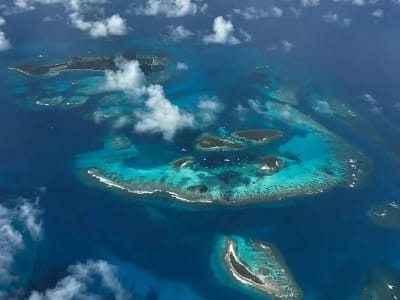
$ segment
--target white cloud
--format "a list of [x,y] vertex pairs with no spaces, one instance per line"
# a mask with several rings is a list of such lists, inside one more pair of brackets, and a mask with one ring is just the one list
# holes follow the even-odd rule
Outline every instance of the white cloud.
[[0,26],[2,26],[6,24],[6,20],[2,17],[0,15]]
[[352,20],[351,19],[347,17],[348,18],[344,18],[343,21],[343,25],[346,26],[350,26],[352,22]]
[[294,45],[288,41],[286,40],[282,40],[281,43],[282,47],[284,52],[288,53],[292,51],[294,47]]
[[125,19],[121,18],[119,14],[116,14],[102,20],[94,21],[85,21],[82,16],[78,13],[74,12],[69,15],[70,20],[73,26],[78,29],[89,32],[90,36],[94,38],[105,37],[112,35],[121,36],[126,34],[128,30]]
[[215,121],[217,114],[221,112],[223,109],[223,107],[218,98],[219,97],[213,96],[214,97],[207,96],[203,96],[199,98],[198,107],[199,111],[198,116],[201,122],[202,127],[203,126],[207,126],[211,124]]
[[135,60],[129,61],[122,58],[117,58],[115,61],[118,70],[114,71],[109,70],[105,71],[104,83],[100,86],[100,90],[105,91],[123,91],[127,94],[131,96],[138,96],[142,95],[145,91],[145,76],[140,68],[139,62]]
[[117,129],[123,128],[130,124],[131,122],[130,118],[128,116],[124,115],[123,115],[119,117],[113,122],[112,128]]
[[252,39],[252,37],[248,32],[241,28],[239,28],[239,32],[243,38],[243,41],[246,42],[250,42]]
[[242,8],[243,9],[237,8],[233,9],[233,13],[240,16],[246,20],[255,20],[263,18],[272,17],[281,17],[283,14],[283,10],[277,6],[273,6],[266,10],[266,9],[261,8],[257,8],[253,6],[248,6],[250,7]]
[[241,104],[240,104],[235,107],[235,110],[238,116],[240,121],[245,121],[245,118],[248,111],[248,109]]
[[370,94],[367,93],[362,96],[362,97],[364,101],[372,105],[378,104],[377,103],[378,101]]
[[320,2],[319,0],[301,0],[301,5],[307,7],[312,7],[319,6]]
[[161,133],[164,139],[171,140],[177,131],[184,128],[194,126],[194,116],[179,109],[179,107],[173,104],[166,98],[162,86],[158,85],[152,85],[147,88],[148,99],[145,102],[145,109],[136,111],[135,114],[138,119],[139,120],[135,126],[135,130],[140,133],[148,132],[153,133]]
[[0,51],[10,50],[9,49],[11,48],[11,44],[9,40],[7,38],[4,32],[2,31],[0,31]]
[[242,17],[246,20],[256,20],[262,18],[269,17],[269,12],[261,8],[257,8],[252,6],[241,9],[237,8],[233,10],[234,13]]
[[327,101],[323,100],[317,100],[313,107],[314,110],[320,113],[325,114],[333,114],[333,112],[330,105]]
[[193,2],[190,0],[147,0],[146,4],[145,6],[141,6],[136,9],[136,13],[140,15],[155,16],[160,15],[164,15],[169,18],[183,17],[190,15],[194,15],[198,12],[204,12],[207,8],[207,4],[202,4],[199,2]]
[[177,131],[184,128],[194,126],[194,118],[191,114],[181,110],[179,107],[171,103],[166,97],[162,86],[158,85],[154,85],[146,86],[146,81],[145,76],[141,70],[138,60],[128,61],[122,58],[117,58],[116,63],[118,70],[114,71],[106,71],[103,84],[100,86],[99,91],[122,91],[138,100],[144,99],[144,107],[135,110],[135,115],[138,120],[134,127],[135,131],[142,133],[148,132],[151,133],[161,133],[164,139],[171,140]]
[[178,70],[188,70],[189,68],[189,67],[186,63],[182,62],[177,62],[177,65],[176,66]]
[[382,18],[384,15],[384,11],[381,9],[376,9],[376,10],[372,12],[372,16],[376,18]]
[[339,18],[338,14],[334,13],[330,13],[332,12],[329,13],[325,15],[324,14],[324,19],[326,23],[336,23],[339,19]]
[[55,300],[90,299],[101,299],[105,292],[113,299],[119,300],[130,299],[129,295],[123,288],[117,276],[117,270],[115,266],[111,265],[105,261],[99,260],[101,261],[87,261],[85,264],[79,263],[68,268],[69,275],[60,280],[53,289],[49,289],[42,293],[35,291],[31,294],[28,300]]
[[260,103],[259,100],[255,99],[249,99],[248,102],[250,108],[254,111],[259,114],[264,114],[264,112]]
[[277,17],[281,17],[283,14],[283,10],[280,8],[276,6],[272,6],[274,7],[271,7],[270,11],[272,16]]
[[374,105],[370,108],[370,111],[376,114],[380,114],[382,111],[383,110],[382,107]]
[[203,37],[203,42],[207,44],[222,44],[235,45],[240,43],[240,40],[234,36],[234,32],[235,30],[233,25],[231,21],[227,20],[226,20],[221,16],[219,16],[214,19],[214,22],[213,27],[214,33],[207,35]]
[[25,249],[25,242],[29,239],[38,240],[42,234],[42,225],[40,219],[41,211],[37,208],[38,203],[32,203],[25,199],[17,199],[17,204],[13,207],[9,208],[0,204],[0,286],[4,285],[15,284],[19,279],[17,274],[13,271],[16,256]]
[[193,36],[193,32],[192,32],[184,27],[183,25],[180,25],[176,26],[168,26],[169,30],[167,39],[174,42],[179,42],[188,39]]
[[[84,13],[89,10],[95,10],[100,15],[104,14],[102,8],[97,6],[97,5],[106,3],[106,0],[14,0],[14,11],[17,12],[21,11],[34,10],[37,4],[46,5],[53,5],[58,4],[64,6],[66,12],[72,25],[76,28],[88,32],[93,38],[104,37],[114,35],[118,36],[127,34],[128,29],[126,22],[118,13],[111,16],[92,21],[88,21],[84,19]],[[47,17],[46,20],[51,20],[55,17]]]

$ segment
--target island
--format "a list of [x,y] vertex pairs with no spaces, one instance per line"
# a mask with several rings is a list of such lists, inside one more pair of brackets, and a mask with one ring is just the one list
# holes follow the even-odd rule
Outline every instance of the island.
[[393,201],[387,203],[372,205],[368,211],[368,215],[372,222],[381,227],[391,229],[400,230],[400,201]]
[[258,129],[256,130],[249,130],[237,131],[232,134],[234,137],[248,141],[259,144],[268,142],[275,138],[280,137],[283,135],[282,131],[269,129]]
[[172,167],[177,169],[187,167],[192,164],[194,160],[193,157],[184,157],[174,161],[171,163]]
[[243,150],[245,147],[242,143],[236,142],[230,140],[225,138],[221,138],[214,136],[206,134],[201,137],[197,142],[197,148],[204,151],[217,151],[238,150]]
[[250,295],[251,293],[254,297],[261,295],[268,299],[280,299],[293,300],[302,299],[303,295],[301,290],[290,271],[285,260],[278,249],[274,245],[260,240],[246,239],[236,236],[222,237],[218,238],[217,244],[211,260],[213,269],[217,278],[224,284],[235,287]]
[[283,162],[281,158],[271,156],[267,156],[260,159],[260,166],[259,170],[264,173],[275,173],[279,171],[283,165]]
[[64,63],[49,65],[20,65],[15,67],[11,67],[8,69],[17,71],[29,76],[43,76],[56,74],[62,71],[71,70],[98,71],[112,70],[114,71],[118,69],[118,67],[115,62],[115,59],[120,56],[127,60],[135,60],[139,61],[142,71],[146,74],[156,71],[161,71],[164,67],[164,62],[166,57],[162,55],[140,55],[133,51],[126,51],[121,54],[114,56],[81,57],[74,57],[70,60]]

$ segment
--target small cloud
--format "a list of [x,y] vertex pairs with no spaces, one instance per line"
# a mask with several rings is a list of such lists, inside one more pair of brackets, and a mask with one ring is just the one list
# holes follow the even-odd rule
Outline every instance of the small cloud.
[[374,105],[370,108],[370,111],[376,114],[380,114],[382,111],[382,107],[381,107]]
[[252,39],[252,37],[248,32],[241,28],[239,28],[239,32],[243,38],[243,41],[246,42],[250,42]]
[[[24,198],[19,198],[12,207],[5,206],[3,202],[0,205],[0,248],[1,252],[0,259],[0,286],[12,286],[19,281],[18,274],[14,269],[15,265],[15,261],[18,255],[25,250],[26,242],[39,240],[42,236],[42,222],[40,217],[41,211],[39,208],[38,200],[34,202]],[[4,299],[8,299],[6,296]]]
[[43,18],[43,22],[54,22],[60,20],[64,19],[63,18],[60,14],[56,14],[55,16],[46,16]]
[[136,132],[143,133],[147,132],[152,133],[161,133],[165,140],[172,140],[177,131],[184,128],[189,128],[194,126],[194,116],[182,110],[179,107],[173,104],[166,98],[162,86],[158,85],[152,85],[147,88],[146,94],[149,96],[145,103],[145,108],[142,110],[137,110],[135,114],[139,121],[137,123],[134,128]]
[[235,110],[238,116],[240,121],[245,121],[246,115],[248,111],[248,109],[242,105],[240,104],[235,107]]
[[105,292],[111,299],[131,299],[128,293],[123,288],[117,276],[117,270],[115,266],[111,265],[107,262],[102,260],[96,261],[89,260],[85,263],[79,263],[68,268],[69,275],[58,281],[55,287],[44,292],[40,292],[36,291],[32,292],[28,300],[39,300],[62,299],[100,299]]
[[189,67],[186,63],[182,62],[177,62],[176,68],[179,70],[188,70],[189,68]]
[[203,40],[205,44],[220,44],[235,45],[240,44],[240,40],[234,36],[234,32],[235,30],[233,25],[231,21],[227,20],[226,20],[221,16],[219,16],[214,19],[213,29],[214,33],[207,35],[203,37]]
[[179,42],[188,39],[193,36],[193,32],[192,32],[184,27],[183,25],[180,25],[176,26],[170,26],[168,27],[169,29],[167,40],[168,40],[175,42]]
[[320,113],[325,114],[329,114],[329,115],[333,114],[333,112],[330,105],[327,101],[323,100],[317,100],[313,107],[314,110]]
[[384,11],[381,9],[377,9],[372,12],[372,16],[376,18],[383,18],[384,14]]
[[198,116],[203,126],[207,126],[211,124],[215,121],[217,114],[221,112],[223,109],[223,107],[219,100],[216,96],[211,97],[207,96],[201,96],[199,99],[198,105],[197,105],[200,111],[199,110]]
[[143,94],[145,89],[145,76],[140,67],[139,61],[134,60],[128,61],[120,57],[116,58],[115,62],[118,69],[114,71],[109,70],[105,71],[105,75],[103,83],[100,87],[100,91],[122,91],[131,96],[139,96]]
[[198,12],[204,12],[207,8],[207,4],[203,4],[199,1],[193,2],[190,0],[147,0],[146,4],[145,6],[141,6],[136,9],[136,14],[141,15],[153,16],[162,15],[166,16],[168,18],[173,18],[182,17],[190,15],[194,15]]
[[233,11],[233,13],[239,16],[240,16],[246,20],[255,20],[263,18],[272,17],[281,17],[283,14],[283,10],[277,6],[273,6],[267,10],[261,8],[257,8],[253,6],[252,6],[247,7],[242,9],[236,8]]
[[115,129],[120,129],[125,127],[132,123],[129,117],[125,115],[121,115],[123,116],[120,116],[114,121],[112,126],[114,130]]
[[297,19],[298,18],[300,17],[302,12],[301,9],[293,7],[292,5],[289,9]]
[[372,105],[378,104],[377,103],[378,101],[370,94],[367,93],[363,95],[362,98],[364,101]]
[[330,13],[332,12],[329,13],[323,17],[326,23],[334,23],[338,22],[339,18],[338,14],[334,13]]
[[0,51],[3,51],[11,49],[11,47],[12,47],[10,42],[7,38],[4,32],[0,31]]
[[2,26],[6,24],[6,20],[2,17],[0,15],[0,26]]
[[286,40],[282,40],[281,43],[282,47],[284,52],[288,53],[292,51],[294,47],[294,45],[288,41]]
[[301,5],[305,7],[314,7],[319,6],[320,2],[319,0],[301,0]]
[[118,36],[126,35],[128,30],[125,19],[121,18],[119,14],[116,14],[102,20],[94,21],[85,21],[81,15],[76,12],[72,12],[69,16],[71,22],[74,27],[83,31],[89,32],[90,36],[94,38],[97,38],[111,36],[113,35]]
[[350,26],[352,22],[353,21],[349,18],[348,17],[344,18],[342,22],[344,26]]
[[259,101],[260,100],[254,99],[249,99],[248,102],[250,108],[254,111],[259,114],[264,114],[265,111],[263,109]]
[[241,9],[237,8],[233,10],[234,14],[238,15],[242,17],[246,20],[256,20],[261,18],[265,18],[269,16],[269,12],[265,10],[260,8],[256,8],[252,6],[251,6],[243,9]]
[[283,10],[280,8],[276,6],[272,6],[274,7],[271,7],[270,11],[272,16],[277,17],[281,17],[283,14]]

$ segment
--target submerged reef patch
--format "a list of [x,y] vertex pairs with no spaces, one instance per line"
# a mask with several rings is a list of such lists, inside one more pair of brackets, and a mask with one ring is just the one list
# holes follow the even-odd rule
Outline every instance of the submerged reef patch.
[[400,273],[396,270],[389,269],[385,268],[374,268],[369,271],[365,286],[362,290],[359,299],[362,300],[379,300],[400,299]]
[[231,236],[227,237],[223,236],[218,238],[211,261],[215,275],[223,284],[230,285],[242,290],[248,294],[253,294],[253,296],[262,295],[269,299],[280,299],[293,300],[302,299],[302,292],[290,271],[284,258],[279,251],[274,245],[258,240],[246,239],[236,236]]
[[400,201],[392,201],[392,202],[380,204],[372,205],[368,212],[369,218],[377,225],[384,228],[400,230]]

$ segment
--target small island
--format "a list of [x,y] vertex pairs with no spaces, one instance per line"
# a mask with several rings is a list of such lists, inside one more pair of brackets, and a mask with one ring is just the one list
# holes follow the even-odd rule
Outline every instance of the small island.
[[232,134],[234,137],[248,141],[259,144],[266,143],[277,137],[281,137],[283,134],[282,132],[278,130],[266,129],[259,129],[255,130],[249,130],[237,131]]
[[298,285],[291,274],[285,261],[278,249],[274,246],[259,240],[245,239],[235,236],[231,237],[224,237],[220,238],[217,244],[215,258],[219,259],[219,265],[222,266],[223,272],[227,274],[238,286],[247,290],[247,292],[252,292],[263,295],[268,298],[277,299],[288,299],[293,300],[302,299],[302,292]]
[[121,54],[116,56],[79,57],[74,57],[70,60],[64,63],[49,65],[20,65],[15,67],[11,67],[8,69],[17,71],[29,76],[44,76],[58,73],[65,70],[101,71],[110,70],[114,71],[118,69],[118,67],[115,62],[115,59],[120,56],[127,60],[138,60],[142,71],[146,74],[156,71],[161,71],[164,67],[164,63],[165,57],[161,55],[139,55],[134,51],[126,51]]
[[260,159],[260,165],[259,170],[264,173],[276,173],[280,170],[283,165],[283,161],[280,158],[271,156],[267,156]]
[[377,225],[381,227],[391,229],[400,230],[400,201],[392,201],[392,202],[374,205],[369,209],[368,214],[369,218]]
[[220,138],[215,136],[209,135],[203,135],[197,142],[197,148],[204,151],[217,151],[238,150],[242,150],[246,147],[241,143],[232,141],[224,138]]
[[177,169],[186,167],[190,166],[193,162],[193,157],[185,157],[178,159],[172,162],[171,164],[173,168]]

